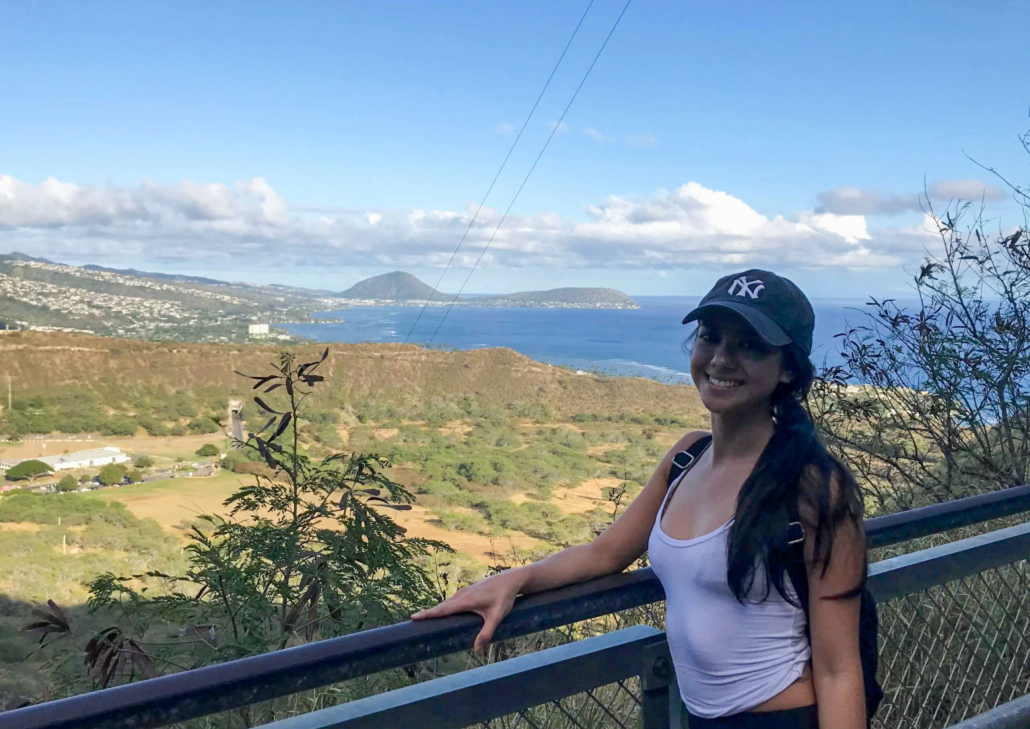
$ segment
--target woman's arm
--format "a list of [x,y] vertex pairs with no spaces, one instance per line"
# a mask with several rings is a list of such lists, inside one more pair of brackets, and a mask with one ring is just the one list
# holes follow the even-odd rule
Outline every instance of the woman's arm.
[[[809,580],[809,624],[812,648],[812,666],[820,729],[865,729],[867,725],[864,683],[859,648],[859,626],[860,598],[832,599],[836,595],[846,594],[860,584],[866,566],[864,533],[860,521],[850,518],[839,524],[834,534],[831,557],[824,572],[822,563],[815,560],[812,551],[812,539],[807,539],[806,552]],[[806,524],[808,534],[814,534],[814,528]]]
[[706,433],[696,430],[684,436],[667,452],[642,491],[608,529],[588,544],[571,547],[536,563],[503,572],[462,589],[437,606],[413,615],[413,619],[435,618],[462,612],[474,612],[484,619],[484,626],[475,640],[475,648],[480,651],[489,643],[497,626],[510,611],[516,595],[539,592],[622,571],[640,557],[646,549],[651,529],[666,492],[668,476],[674,454],[687,448]]

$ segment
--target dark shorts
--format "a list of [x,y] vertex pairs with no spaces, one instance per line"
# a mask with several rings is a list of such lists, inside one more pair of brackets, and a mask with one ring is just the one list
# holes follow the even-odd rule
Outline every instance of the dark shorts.
[[810,706],[787,710],[763,712],[744,712],[724,717],[706,719],[693,716],[684,707],[682,729],[818,729],[818,713],[815,704]]

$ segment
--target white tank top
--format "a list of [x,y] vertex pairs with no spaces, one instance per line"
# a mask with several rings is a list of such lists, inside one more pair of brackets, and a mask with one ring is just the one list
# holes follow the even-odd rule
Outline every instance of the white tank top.
[[[727,582],[727,538],[733,520],[705,535],[687,540],[670,538],[660,527],[665,504],[678,482],[668,490],[650,535],[648,549],[651,567],[663,585],[666,596],[666,633],[682,699],[692,714],[704,718],[716,718],[752,709],[783,691],[799,678],[811,655],[803,611],[786,602],[773,587],[766,601],[739,603]],[[760,600],[765,590],[766,574],[759,569],[751,594]],[[785,579],[788,590],[793,590],[788,575]]]

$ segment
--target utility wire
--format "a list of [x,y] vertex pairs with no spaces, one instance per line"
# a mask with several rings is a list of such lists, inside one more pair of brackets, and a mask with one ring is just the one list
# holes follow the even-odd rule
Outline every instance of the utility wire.
[[445,311],[424,351],[402,386],[402,390],[417,369],[429,348],[434,341],[448,315],[490,246],[557,131],[586,81],[595,65],[633,0],[627,0],[622,10],[581,80],[558,121],[553,127],[551,132],[494,230],[459,290]]
[[531,109],[484,196],[457,245],[426,302],[422,307],[416,319],[405,338],[403,344],[408,342],[433,296],[437,293],[445,275],[449,269],[485,204],[494,187],[535,112],[542,98],[591,8],[595,0],[590,0],[587,6]]
[[[544,95],[579,31],[595,0],[589,0],[587,5],[564,48],[536,99],[478,207],[460,239],[449,260],[440,275],[428,298],[421,308],[402,343],[408,343],[429,304],[438,292],[443,279],[461,248],[513,153]],[[372,393],[369,402],[376,402],[386,381],[386,371],[384,367],[378,382]],[[435,340],[436,331],[432,336]]]

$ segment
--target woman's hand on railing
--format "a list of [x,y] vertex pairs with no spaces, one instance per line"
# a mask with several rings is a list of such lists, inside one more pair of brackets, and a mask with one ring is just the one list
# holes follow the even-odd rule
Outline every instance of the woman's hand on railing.
[[434,607],[412,614],[411,619],[416,620],[438,618],[464,612],[470,612],[479,615],[484,621],[483,627],[476,637],[473,646],[477,652],[482,653],[490,642],[497,627],[512,609],[515,599],[524,586],[525,576],[522,570],[516,569],[497,574],[459,590],[452,596]]

